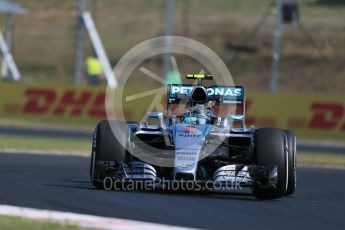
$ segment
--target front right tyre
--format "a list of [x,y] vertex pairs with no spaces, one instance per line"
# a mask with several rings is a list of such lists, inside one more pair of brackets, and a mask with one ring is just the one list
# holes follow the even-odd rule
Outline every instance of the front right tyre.
[[287,189],[285,195],[291,195],[295,192],[296,186],[297,177],[296,172],[296,136],[293,132],[288,130],[284,130],[287,139],[288,155],[288,184]]
[[[128,128],[127,123],[124,122],[103,120],[98,123],[94,132],[93,140],[92,145],[91,162],[90,167],[90,178],[93,185],[97,188],[103,188],[103,181],[107,174],[104,169],[98,162],[111,162],[120,163],[125,161],[127,150],[122,146],[126,143],[128,135]],[[118,140],[114,135],[110,126],[116,124],[114,127],[119,127],[119,129],[114,131],[122,132],[123,135],[118,135],[123,137],[122,140]]]

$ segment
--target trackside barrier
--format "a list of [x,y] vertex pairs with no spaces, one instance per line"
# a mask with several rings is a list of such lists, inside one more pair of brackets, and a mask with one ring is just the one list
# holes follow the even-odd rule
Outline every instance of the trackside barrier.
[[[85,87],[41,85],[37,86],[6,82],[0,82],[1,95],[0,100],[0,119],[7,119],[31,122],[58,123],[70,124],[70,123],[90,125],[95,124],[98,120],[106,118],[106,112],[104,107],[105,97],[105,87]],[[262,94],[252,93],[247,95],[247,125],[254,124],[258,127],[264,127],[271,126],[294,130],[302,138],[345,140],[345,98],[340,96],[319,96],[311,95],[307,96],[287,95],[276,95],[273,97],[267,94]],[[152,98],[146,97],[136,102],[124,103],[123,112],[127,120],[140,120],[147,111],[148,106]],[[115,106],[115,111],[110,112],[118,113],[122,111],[119,107]],[[162,100],[163,108],[165,108],[165,100]]]

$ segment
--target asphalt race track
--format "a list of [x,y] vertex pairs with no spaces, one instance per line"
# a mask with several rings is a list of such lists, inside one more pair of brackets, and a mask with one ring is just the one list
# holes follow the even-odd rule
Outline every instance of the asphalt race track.
[[342,229],[345,224],[345,170],[336,169],[298,168],[298,190],[294,196],[270,201],[260,201],[249,195],[230,194],[188,193],[166,192],[162,191],[150,192],[141,191],[131,192],[123,192],[95,190],[88,180],[89,158],[84,157],[14,154],[0,153],[0,204],[65,211],[152,222],[207,229],[320,229]]

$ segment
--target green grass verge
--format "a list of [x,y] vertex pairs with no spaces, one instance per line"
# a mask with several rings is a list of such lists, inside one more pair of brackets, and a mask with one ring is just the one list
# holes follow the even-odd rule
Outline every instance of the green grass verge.
[[20,151],[36,152],[34,151],[45,153],[63,153],[77,155],[89,155],[91,150],[91,140],[84,139],[64,138],[42,137],[24,136],[4,135],[0,135],[0,151],[11,151],[22,152]]
[[337,154],[320,153],[300,152],[297,156],[297,162],[298,166],[321,166],[328,167],[326,166],[345,168],[345,155]]
[[[62,138],[42,137],[23,136],[5,135],[0,135],[0,151],[5,152],[23,152],[52,153],[62,153],[72,155],[78,155],[89,156],[91,149],[91,140],[85,139]],[[345,168],[345,155],[324,153],[298,152],[297,160],[298,166],[322,166],[341,167]]]
[[85,229],[80,227],[67,224],[59,224],[50,222],[40,221],[31,220],[22,218],[14,217],[0,216],[0,229],[3,230],[16,230],[20,229],[31,230],[47,230],[45,229],[54,230],[74,230]]

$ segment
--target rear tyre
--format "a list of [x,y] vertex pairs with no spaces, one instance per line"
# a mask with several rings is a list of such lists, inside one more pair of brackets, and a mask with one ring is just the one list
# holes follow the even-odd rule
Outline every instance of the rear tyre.
[[260,199],[273,199],[281,197],[285,194],[287,188],[288,176],[288,165],[287,152],[285,146],[285,137],[283,131],[279,129],[269,128],[263,128],[255,130],[255,145],[256,165],[277,166],[277,182],[275,186],[274,185],[268,186],[268,177],[266,181],[267,184],[254,182],[253,191],[254,196]]
[[288,130],[284,130],[285,133],[287,138],[288,154],[288,184],[287,189],[285,195],[291,195],[295,192],[296,186],[297,177],[296,172],[296,136],[293,132]]
[[[103,188],[103,179],[107,176],[100,164],[97,162],[115,162],[119,163],[125,161],[126,155],[126,149],[122,146],[127,144],[128,136],[128,128],[127,123],[123,122],[111,121],[103,120],[97,124],[94,134],[92,148],[91,160],[90,171],[90,177],[93,184],[96,188]],[[111,126],[117,131],[121,132],[119,136],[120,140],[115,137],[112,131]]]

